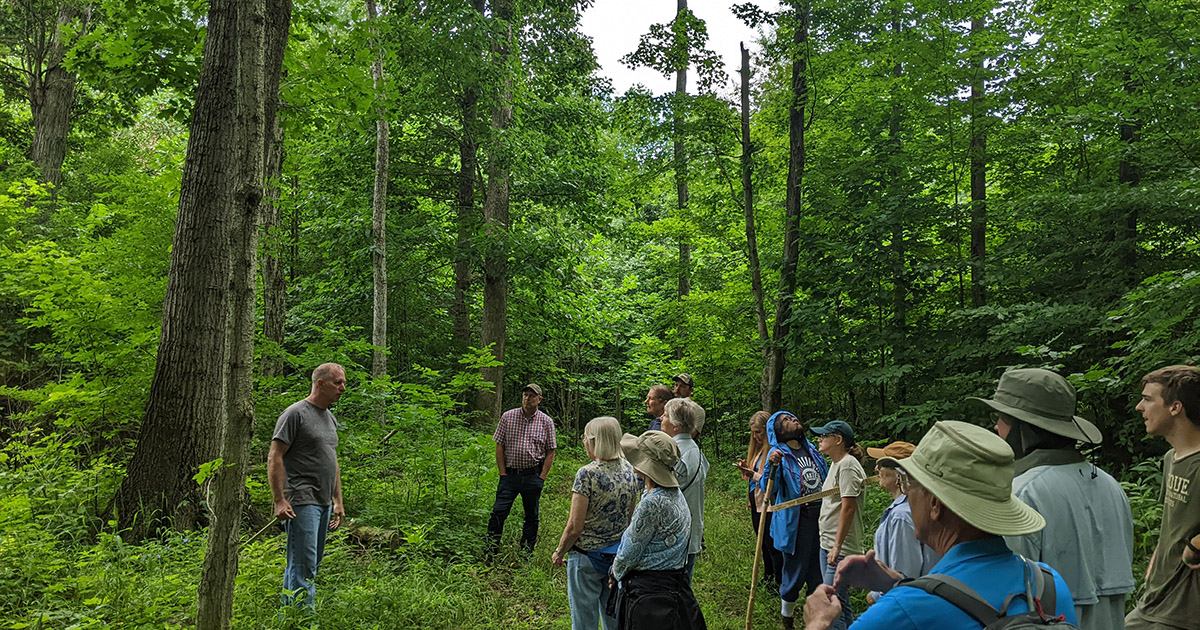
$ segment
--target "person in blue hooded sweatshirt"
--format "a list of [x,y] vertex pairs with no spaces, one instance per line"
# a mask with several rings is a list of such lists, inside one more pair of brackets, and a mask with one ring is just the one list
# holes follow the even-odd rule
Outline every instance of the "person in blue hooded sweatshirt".
[[[770,523],[770,532],[776,548],[782,553],[782,578],[780,589],[782,622],[785,629],[793,628],[794,610],[803,585],[807,597],[822,583],[822,569],[819,557],[820,547],[818,521],[821,503],[813,502],[774,513]],[[818,492],[828,472],[828,466],[816,446],[804,438],[804,427],[794,414],[782,410],[771,416],[765,427],[769,446],[767,473],[759,480],[764,490],[770,478],[774,481],[771,503],[776,504]]]

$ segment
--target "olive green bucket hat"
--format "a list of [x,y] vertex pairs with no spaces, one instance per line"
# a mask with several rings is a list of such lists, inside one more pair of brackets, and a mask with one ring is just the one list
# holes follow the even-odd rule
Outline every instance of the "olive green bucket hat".
[[1044,529],[1045,521],[1039,513],[1025,504],[1012,493],[1014,454],[1010,446],[993,432],[973,424],[956,421],[939,421],[927,433],[910,456],[897,461],[900,468],[927,491],[941,501],[953,512],[971,525],[985,532],[1002,536],[1015,536],[1033,533]]
[[1100,431],[1092,422],[1075,415],[1076,399],[1076,390],[1065,378],[1049,370],[1033,368],[1007,370],[1000,378],[995,393],[991,399],[969,397],[968,400],[977,401],[997,411],[1055,434],[1094,444],[1100,443],[1103,437]]

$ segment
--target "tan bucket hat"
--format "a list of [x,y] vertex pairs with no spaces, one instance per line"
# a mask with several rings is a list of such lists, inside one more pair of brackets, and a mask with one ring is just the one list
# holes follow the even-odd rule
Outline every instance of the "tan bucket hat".
[[1045,521],[1039,513],[1025,504],[1012,493],[1014,455],[1010,446],[996,434],[980,426],[958,421],[939,421],[928,431],[910,457],[898,461],[900,468],[966,522],[985,532],[1003,536],[1015,536],[1033,533],[1044,529]]
[[1076,390],[1065,378],[1048,370],[1035,368],[1010,369],[1001,375],[995,394],[989,399],[969,396],[968,400],[977,401],[995,410],[1055,434],[1094,444],[1100,443],[1103,438],[1102,433],[1092,422],[1075,415],[1076,399]]
[[662,431],[648,431],[639,436],[624,434],[620,443],[625,457],[637,471],[651,478],[659,487],[679,487],[673,468],[679,459],[679,449],[674,440]]
[[915,448],[910,442],[898,441],[889,444],[882,448],[867,448],[866,451],[869,456],[878,460],[877,466],[891,468],[899,468],[898,460],[910,457]]

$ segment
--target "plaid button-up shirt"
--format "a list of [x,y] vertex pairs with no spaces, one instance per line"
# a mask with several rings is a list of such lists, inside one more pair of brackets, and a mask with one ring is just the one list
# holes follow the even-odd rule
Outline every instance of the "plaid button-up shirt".
[[553,420],[539,409],[531,419],[526,419],[522,409],[519,407],[503,413],[493,436],[493,440],[503,446],[506,469],[526,469],[541,464],[551,450],[557,449],[556,435]]

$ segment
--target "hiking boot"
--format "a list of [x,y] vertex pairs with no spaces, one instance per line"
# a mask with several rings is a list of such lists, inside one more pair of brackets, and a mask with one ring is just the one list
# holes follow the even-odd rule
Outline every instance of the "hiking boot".
[[794,630],[794,617],[781,616],[782,623],[784,630]]

